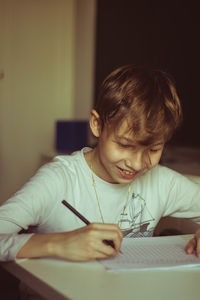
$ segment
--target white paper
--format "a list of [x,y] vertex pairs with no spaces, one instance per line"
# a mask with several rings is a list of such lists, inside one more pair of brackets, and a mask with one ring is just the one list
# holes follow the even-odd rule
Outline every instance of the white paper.
[[179,268],[186,267],[192,267],[196,266],[200,267],[200,259],[195,256],[194,254],[190,255],[186,254],[184,249],[186,244],[185,240],[179,236],[170,236],[166,237],[161,237],[139,238],[124,238],[123,240],[121,249],[123,253],[119,253],[116,257],[104,260],[100,260],[99,262],[104,265],[105,268],[113,270],[144,269],[166,268],[179,267]]

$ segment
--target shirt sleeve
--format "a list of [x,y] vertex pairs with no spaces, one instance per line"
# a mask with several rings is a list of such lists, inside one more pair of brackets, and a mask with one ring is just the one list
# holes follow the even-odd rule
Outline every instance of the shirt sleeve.
[[159,174],[161,180],[159,180],[159,185],[160,195],[161,201],[165,201],[163,210],[164,214],[163,216],[171,216],[179,218],[189,218],[194,219],[194,221],[198,223],[200,219],[200,184],[194,182],[187,178],[187,177],[167,168],[163,167],[160,169],[163,174]]
[[33,234],[18,234],[14,233],[12,234],[0,234],[0,260],[3,261],[11,261],[15,259],[17,254],[22,247],[30,238]]
[[62,199],[62,195],[64,194],[65,178],[62,164],[59,162],[52,162],[42,167],[24,186],[24,187],[6,202],[0,206],[0,261],[14,260],[21,247],[29,240],[32,235],[31,233],[19,234],[19,232],[23,229],[27,230],[30,226],[40,226],[48,217],[56,204],[57,199]]

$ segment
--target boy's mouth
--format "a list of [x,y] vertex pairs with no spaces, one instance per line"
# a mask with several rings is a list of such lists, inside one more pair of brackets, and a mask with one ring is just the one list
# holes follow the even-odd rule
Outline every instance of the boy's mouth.
[[131,171],[123,169],[119,167],[118,167],[120,174],[123,178],[128,179],[132,179],[139,173],[136,171]]
[[133,175],[135,173],[125,170],[122,171],[127,175]]

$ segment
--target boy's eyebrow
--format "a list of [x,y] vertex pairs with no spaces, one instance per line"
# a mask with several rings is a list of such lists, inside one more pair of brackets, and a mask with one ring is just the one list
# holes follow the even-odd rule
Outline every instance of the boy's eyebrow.
[[[122,139],[131,144],[134,144],[135,142],[135,141],[127,137],[121,136],[117,136],[118,139],[122,140]],[[150,146],[157,146],[164,145],[164,142],[161,141],[155,144],[149,145]]]
[[134,143],[134,140],[128,138],[123,136],[117,136],[118,139],[122,139],[129,143]]
[[152,146],[155,146],[164,145],[164,142],[159,142],[156,144],[152,144]]

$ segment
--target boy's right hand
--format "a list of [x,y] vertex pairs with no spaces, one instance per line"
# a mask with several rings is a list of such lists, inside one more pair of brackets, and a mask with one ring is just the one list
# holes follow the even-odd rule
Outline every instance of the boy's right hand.
[[[53,241],[54,245],[54,249],[55,253],[58,257],[73,261],[85,261],[93,259],[107,258],[107,257],[116,255],[120,249],[122,238],[123,236],[121,231],[117,225],[111,224],[92,223],[92,224],[76,230],[69,232],[59,234],[57,242]],[[112,240],[115,246],[115,249],[107,245],[103,241],[105,240]]]
[[[17,258],[27,257],[57,257],[71,261],[86,261],[96,259],[101,259],[110,257],[115,255],[119,252],[123,235],[120,229],[117,225],[113,224],[91,223],[91,224],[70,232],[53,233],[45,234],[37,234],[33,235],[27,243],[22,247],[18,253]],[[105,240],[112,240],[115,246],[115,249],[108,245],[103,242]]]

